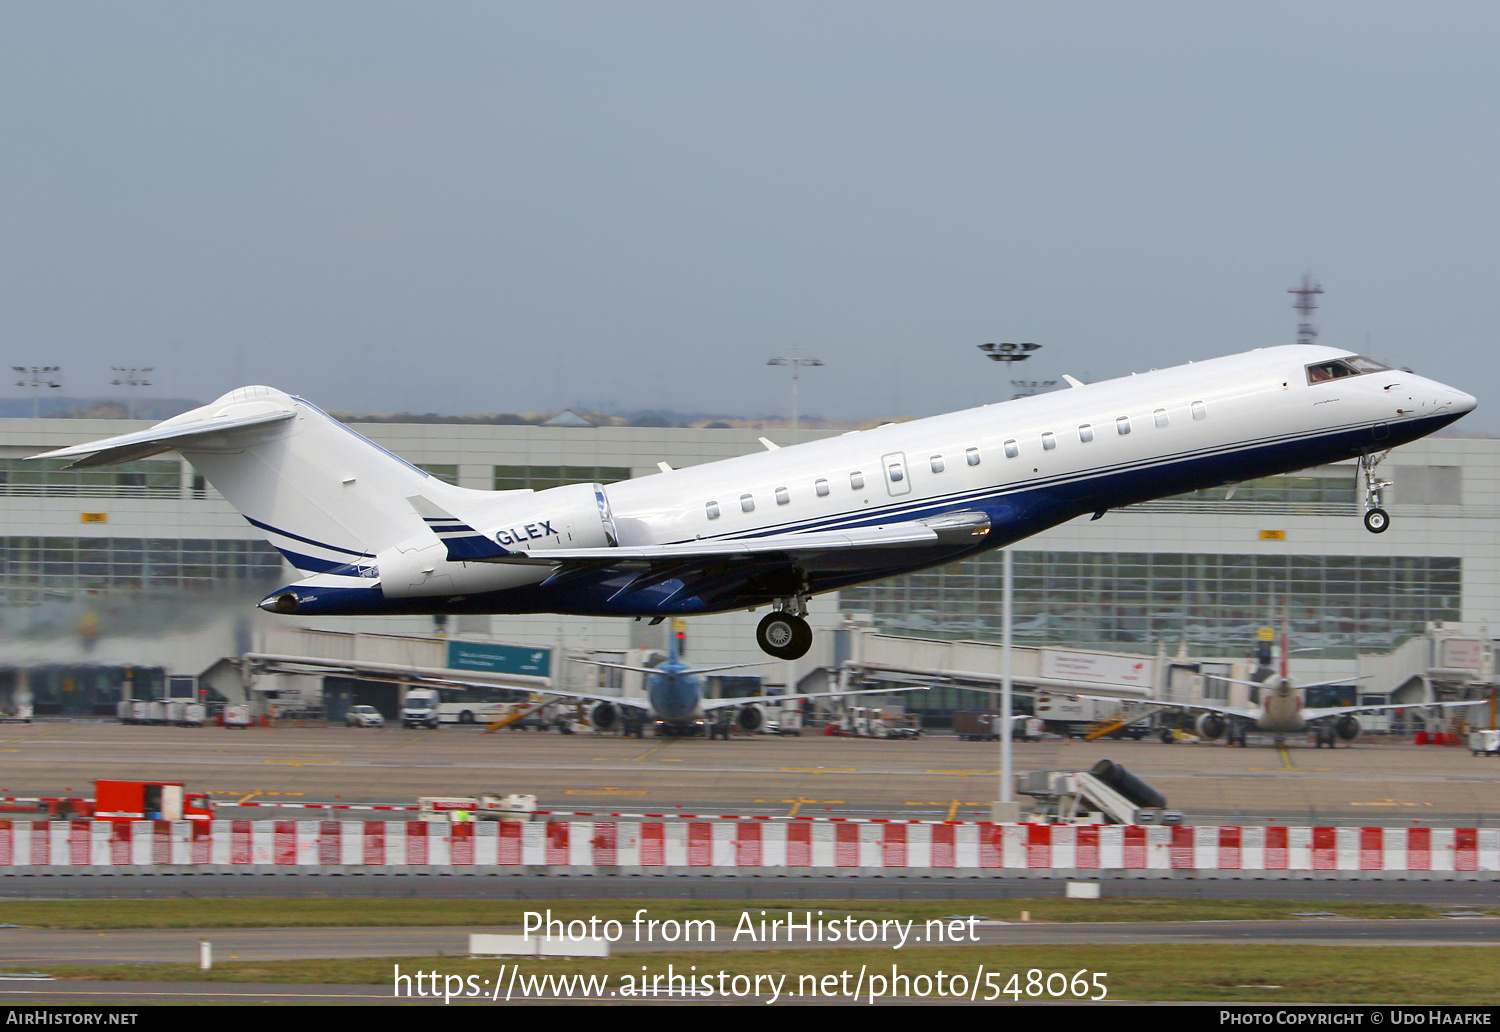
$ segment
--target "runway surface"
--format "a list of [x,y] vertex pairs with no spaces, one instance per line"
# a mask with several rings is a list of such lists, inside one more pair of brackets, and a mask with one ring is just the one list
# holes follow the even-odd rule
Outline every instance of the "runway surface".
[[[940,737],[895,742],[834,738],[636,739],[450,727],[437,731],[319,727],[228,729],[127,726],[112,722],[57,720],[0,728],[0,796],[90,795],[95,778],[175,780],[212,793],[226,817],[311,818],[325,812],[233,806],[237,803],[414,803],[419,796],[488,792],[536,794],[544,809],[579,811],[984,819],[998,791],[998,745]],[[1315,749],[1300,741],[1279,749],[1267,743],[1247,748],[1131,741],[1015,743],[1015,770],[1085,769],[1104,757],[1118,762],[1159,789],[1193,823],[1400,824],[1416,822],[1484,826],[1500,825],[1500,760],[1469,755],[1468,749],[1410,745],[1371,738],[1347,748]]]
[[[215,962],[392,957],[467,956],[470,932],[522,933],[521,927],[369,928],[183,929],[91,931],[36,929],[0,929],[0,964],[17,971],[27,965],[197,963],[199,941],[212,942]],[[1284,944],[1346,946],[1500,946],[1500,918],[1405,920],[1347,920],[1312,918],[1299,920],[1099,923],[977,923],[972,930],[978,941],[960,940],[961,947],[1092,944]],[[610,946],[613,953],[716,952],[850,948],[861,944],[807,942],[799,932],[793,941],[763,942],[745,937],[736,940],[734,926],[718,926],[710,943],[633,942],[627,923],[623,940]],[[917,920],[902,950],[906,954],[943,943],[923,943],[924,922]]]

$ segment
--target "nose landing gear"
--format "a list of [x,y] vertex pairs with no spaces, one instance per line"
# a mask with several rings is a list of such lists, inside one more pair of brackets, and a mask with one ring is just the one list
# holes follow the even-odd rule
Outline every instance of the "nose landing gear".
[[1365,511],[1363,521],[1366,528],[1369,532],[1377,534],[1385,532],[1390,526],[1390,516],[1382,507],[1381,495],[1384,488],[1391,486],[1392,481],[1377,479],[1375,472],[1376,467],[1390,453],[1387,451],[1374,454],[1360,455],[1359,466],[1365,480]]

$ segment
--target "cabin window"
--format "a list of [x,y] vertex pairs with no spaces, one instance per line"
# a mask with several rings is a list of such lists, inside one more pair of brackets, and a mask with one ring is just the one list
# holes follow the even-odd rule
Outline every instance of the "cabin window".
[[888,464],[888,471],[889,477],[892,483],[900,482],[904,480],[904,470],[900,462]]
[[935,474],[943,473],[945,469],[945,464],[943,456],[939,455],[935,455],[930,458],[931,471]]
[[747,513],[754,511],[755,507],[754,499],[752,494],[744,494],[740,496],[740,503],[743,511]]
[[857,490],[862,490],[865,485],[863,474],[859,471],[855,471],[850,473],[850,484],[852,489]]
[[976,466],[980,464],[980,453],[978,448],[968,448],[965,453],[966,461],[969,466]]
[[815,492],[818,497],[827,497],[831,491],[827,479],[820,478],[815,481]]
[[790,500],[788,488],[784,487],[776,488],[775,495],[777,505],[788,505]]
[[1157,428],[1166,428],[1169,424],[1169,418],[1167,410],[1163,408],[1159,408],[1154,411],[1153,415],[1154,423]]
[[715,501],[710,501],[706,503],[706,515],[709,520],[715,520],[719,518],[720,514],[719,504]]
[[1004,442],[1004,452],[1007,458],[1015,458],[1019,455],[1019,450],[1017,441],[1013,439]]
[[1194,421],[1203,421],[1206,417],[1206,407],[1203,401],[1194,401],[1191,405],[1191,414]]
[[1116,421],[1117,433],[1122,436],[1127,435],[1131,433],[1131,424],[1129,416],[1120,416]]
[[1083,424],[1078,427],[1079,438],[1082,443],[1090,443],[1094,438],[1094,432],[1091,424]]
[[1056,441],[1055,434],[1051,432],[1044,432],[1041,437],[1042,448],[1047,451],[1054,450],[1056,446]]

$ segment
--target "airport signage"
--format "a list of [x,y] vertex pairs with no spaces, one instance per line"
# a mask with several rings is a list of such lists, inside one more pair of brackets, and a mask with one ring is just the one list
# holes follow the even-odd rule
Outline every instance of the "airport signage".
[[545,677],[550,676],[551,649],[459,641],[449,641],[448,646],[448,668],[507,674],[522,674]]
[[1153,658],[1049,649],[1042,652],[1041,676],[1048,679],[1098,684],[1127,685],[1150,687],[1154,685],[1154,662]]

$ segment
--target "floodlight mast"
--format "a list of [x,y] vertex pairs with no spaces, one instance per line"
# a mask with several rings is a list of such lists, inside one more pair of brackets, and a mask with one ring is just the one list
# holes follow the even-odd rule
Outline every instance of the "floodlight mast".
[[51,374],[61,373],[61,367],[55,366],[30,367],[12,366],[13,371],[22,375],[15,385],[33,389],[33,418],[39,418],[39,401],[41,390],[48,388],[58,388],[62,386],[60,380]]
[[[150,386],[151,382],[145,379],[143,374],[152,372],[155,367],[127,367],[111,366],[112,370],[117,374],[116,378],[110,381],[111,385],[117,386],[138,387]],[[133,400],[134,395],[127,392],[127,418],[134,420]]]
[[[999,717],[1000,769],[999,799],[994,808],[993,819],[1009,821],[1017,819],[1017,808],[1014,802],[1012,743],[1013,699],[1012,659],[1013,653],[1013,555],[1010,546],[1002,547],[1002,667],[1001,712]],[[1008,372],[1014,363],[1027,359],[1042,346],[1031,342],[1021,343],[1006,342],[977,345],[991,360],[1004,363]],[[1012,384],[1019,387],[1031,386],[1033,394],[1038,384],[1012,380]]]
[[798,387],[800,368],[805,367],[820,367],[825,364],[817,358],[799,356],[800,346],[793,346],[793,357],[776,357],[766,363],[770,366],[790,366],[792,370],[792,430],[795,436],[799,428],[798,393]]

